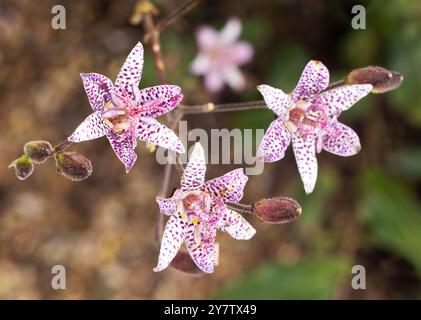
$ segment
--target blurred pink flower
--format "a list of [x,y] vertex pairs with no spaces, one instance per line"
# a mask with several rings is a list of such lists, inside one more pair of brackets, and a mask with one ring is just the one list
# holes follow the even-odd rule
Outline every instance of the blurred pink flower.
[[338,116],[370,92],[373,88],[371,84],[345,85],[326,90],[329,83],[329,71],[321,62],[312,60],[307,64],[296,87],[291,94],[285,94],[282,90],[266,85],[261,85],[257,88],[262,94],[267,105],[278,117],[271,124],[267,130],[258,149],[258,156],[266,162],[278,161],[284,157],[286,149],[292,141],[293,148],[299,172],[307,194],[313,191],[317,178],[318,169],[316,155],[323,149],[334,154],[342,156],[352,156],[359,152],[361,148],[358,136],[352,129],[337,121]]
[[173,150],[184,154],[184,148],[181,142],[174,132],[164,125],[160,124],[155,118],[164,114],[175,108],[182,99],[181,89],[177,86],[171,85],[160,85],[139,90],[138,86],[141,78],[143,66],[143,45],[139,42],[130,53],[122,67],[114,84],[110,79],[103,75],[95,73],[81,74],[85,90],[92,108],[94,112],[84,120],[68,139],[71,143],[92,140],[106,135],[117,156],[124,164],[128,173],[138,158],[134,150],[137,144],[137,139],[143,140],[153,144]]
[[200,143],[196,143],[181,179],[181,187],[175,191],[172,197],[167,199],[157,198],[161,213],[169,216],[162,239],[158,263],[155,272],[161,271],[167,267],[176,255],[184,241],[193,260],[202,271],[209,273],[213,272],[218,260],[218,245],[215,240],[217,229],[227,232],[235,239],[244,240],[250,239],[256,232],[254,228],[238,213],[229,209],[224,202],[239,202],[243,195],[243,190],[248,178],[241,169],[234,170],[220,177],[205,182],[206,165],[204,151]]
[[248,42],[242,41],[237,41],[242,29],[241,21],[237,18],[231,18],[219,33],[213,28],[208,26],[204,26],[199,29],[196,34],[199,50],[198,54],[193,61],[191,65],[191,70],[194,75],[203,75],[206,88],[212,92],[217,92],[221,90],[226,82],[233,90],[239,91],[245,88],[245,78],[238,67],[249,62],[253,55],[253,48]]

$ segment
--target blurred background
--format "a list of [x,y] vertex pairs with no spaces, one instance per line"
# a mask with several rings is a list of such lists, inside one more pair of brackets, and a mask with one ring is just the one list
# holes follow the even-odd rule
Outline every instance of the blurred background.
[[[258,231],[252,241],[236,241],[219,232],[220,264],[214,274],[196,278],[170,268],[158,274],[151,272],[159,256],[154,234],[158,209],[155,199],[161,184],[163,169],[141,142],[138,147],[139,160],[127,176],[105,138],[71,147],[92,159],[95,173],[85,182],[72,182],[57,174],[52,160],[36,168],[34,174],[25,182],[18,181],[7,165],[22,153],[22,145],[29,140],[42,139],[57,143],[67,137],[91,111],[79,76],[80,72],[99,72],[114,79],[129,51],[144,35],[142,28],[130,25],[129,20],[136,1],[60,1],[67,11],[67,30],[51,29],[51,9],[57,1],[0,0],[0,96],[2,116],[0,133],[0,298],[5,299],[188,299],[220,298],[277,299],[398,299],[421,298],[421,18],[421,2],[408,0],[338,1],[289,0],[267,1],[204,1],[162,34],[162,48],[168,72],[168,82],[183,87],[185,104],[248,101],[262,99],[254,86],[265,82],[288,92],[293,89],[305,64],[311,59],[321,60],[330,70],[332,81],[339,80],[352,69],[369,65],[378,65],[403,73],[406,79],[398,90],[381,95],[370,95],[341,116],[341,121],[352,127],[360,135],[362,150],[358,155],[345,159],[325,152],[319,155],[319,177],[314,193],[305,197],[291,149],[283,160],[266,166],[263,174],[251,177],[246,189],[245,202],[278,195],[294,197],[301,203],[304,212],[299,220],[290,225],[264,225],[252,217],[247,217]],[[254,60],[243,68],[247,78],[247,89],[240,94],[227,89],[218,94],[208,94],[201,79],[190,74],[188,66],[197,53],[194,31],[204,23],[220,29],[231,16],[238,16],[245,26],[241,38],[252,43],[255,50]],[[188,116],[190,128],[266,128],[273,119],[273,112],[263,110],[230,113]],[[51,285],[51,267],[56,264],[65,265],[67,274],[67,290],[52,290]],[[145,64],[141,87],[158,84],[149,46],[145,53]],[[356,4],[364,5],[367,13],[365,30],[353,30],[351,8]],[[351,269],[356,264],[366,268],[366,290],[353,290]],[[155,1],[163,16],[168,15],[184,1]],[[208,178],[216,177],[236,167],[232,165],[208,166]],[[178,186],[175,172],[171,187]]]

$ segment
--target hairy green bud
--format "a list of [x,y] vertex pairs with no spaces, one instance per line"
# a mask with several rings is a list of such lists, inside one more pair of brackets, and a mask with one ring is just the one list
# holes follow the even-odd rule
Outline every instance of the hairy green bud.
[[33,162],[30,157],[26,155],[22,155],[21,157],[13,161],[8,167],[8,168],[12,168],[12,166],[15,170],[16,176],[21,180],[25,180],[32,174],[34,170],[34,166]]
[[42,163],[48,159],[49,157],[53,155],[54,151],[52,146],[49,142],[45,141],[30,141],[24,145],[24,153],[32,159],[34,163],[38,164]]

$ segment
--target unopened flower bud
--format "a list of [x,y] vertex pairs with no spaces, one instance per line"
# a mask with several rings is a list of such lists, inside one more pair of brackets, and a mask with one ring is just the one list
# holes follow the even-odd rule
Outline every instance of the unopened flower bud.
[[42,163],[48,159],[49,157],[53,155],[54,151],[52,146],[49,142],[45,141],[30,141],[24,145],[24,153],[31,158],[34,163],[38,164]]
[[34,166],[33,162],[30,157],[26,155],[22,155],[21,157],[13,161],[9,166],[9,168],[14,168],[15,170],[16,175],[20,180],[24,180],[26,179],[32,174],[34,170]]
[[378,66],[369,66],[362,68],[356,69],[347,75],[345,79],[345,83],[350,85],[355,84],[370,84],[373,86],[372,93],[381,93],[389,91],[395,89],[400,86],[404,78],[402,74],[398,72],[388,70]]
[[184,251],[179,251],[172,261],[170,265],[172,267],[182,272],[198,276],[198,275],[202,275],[204,274],[196,265],[190,256],[188,252]]
[[89,177],[92,173],[92,165],[90,160],[84,156],[76,152],[64,152],[62,153],[56,153],[55,156],[57,171],[65,177],[73,181],[81,181]]
[[254,203],[252,208],[253,212],[263,223],[274,224],[284,224],[292,222],[299,218],[302,211],[301,207],[298,202],[293,199],[285,197],[275,197],[277,198],[263,199],[258,201]]

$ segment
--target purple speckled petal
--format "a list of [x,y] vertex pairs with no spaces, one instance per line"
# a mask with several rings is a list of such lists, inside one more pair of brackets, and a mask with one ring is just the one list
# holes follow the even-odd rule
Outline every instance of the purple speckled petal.
[[173,215],[177,210],[177,199],[173,198],[175,197],[168,198],[164,198],[156,197],[156,200],[159,206],[160,210],[161,213],[167,215]]
[[184,153],[185,151],[184,147],[181,141],[175,133],[163,124],[159,123],[156,119],[152,118],[140,118],[137,128],[137,138],[141,140],[146,141],[152,144],[175,151],[179,153]]
[[115,153],[119,159],[125,166],[127,174],[137,160],[137,156],[134,150],[137,144],[136,140],[133,136],[129,134],[125,135],[125,133],[118,134],[112,131],[110,131],[107,136],[113,149]]
[[294,100],[298,100],[308,98],[312,98],[323,90],[328,86],[329,82],[329,71],[320,61],[312,60],[306,66],[303,71],[299,81],[297,85],[292,94]]
[[221,213],[221,218],[218,222],[217,228],[231,235],[234,239],[241,240],[249,240],[255,235],[256,231],[240,214],[232,210],[226,208]]
[[191,223],[188,227],[186,234],[185,240],[188,251],[193,260],[198,267],[203,271],[207,273],[213,273],[217,262],[217,258],[218,254],[217,250],[217,245],[215,241],[216,232],[216,228],[209,228],[209,229],[202,225],[200,229],[207,229],[206,237],[203,232],[200,232],[201,236],[200,242],[198,244],[195,230],[198,226]]
[[339,122],[335,122],[330,129],[330,136],[325,136],[323,143],[323,149],[334,154],[341,156],[351,156],[357,154],[361,150],[361,146],[359,138],[356,132],[349,127]]
[[139,115],[143,117],[151,117],[155,118],[168,112],[174,109],[181,101],[183,97],[181,93],[181,88],[177,86],[173,85],[161,85],[143,89],[139,91],[139,98],[137,101],[141,110]]
[[278,118],[273,121],[267,130],[260,144],[257,152],[257,156],[262,159],[266,162],[274,162],[284,158],[285,152],[291,141],[291,134],[286,128],[282,119]]
[[139,41],[129,54],[120,71],[115,82],[115,86],[118,91],[124,96],[127,92],[131,94],[134,99],[133,89],[133,85],[138,87],[142,74],[144,58],[143,59],[144,50],[142,45]]
[[106,102],[110,101],[110,92],[113,88],[113,84],[111,80],[105,76],[100,74],[94,73],[82,73],[80,75],[82,79],[83,83],[89,102],[91,106],[94,111],[100,111],[103,107]]
[[336,88],[326,91],[322,93],[318,96],[323,104],[327,106],[330,115],[337,116],[343,111],[347,110],[354,104],[362,98],[366,96],[372,89],[372,84],[360,84],[358,85],[347,85]]
[[291,97],[287,94],[281,90],[264,84],[257,87],[257,88],[261,93],[264,98],[266,104],[268,108],[272,110],[275,114],[284,119],[286,117],[288,109],[292,106],[293,101]]
[[74,142],[78,142],[87,141],[99,138],[105,135],[110,131],[110,127],[107,126],[103,121],[100,110],[88,116],[76,129],[71,136],[68,137],[68,141]]
[[163,270],[168,267],[171,262],[178,252],[185,238],[186,231],[187,227],[187,221],[184,221],[176,215],[172,215],[169,219],[166,225],[162,239],[159,257],[157,266],[153,270],[154,272],[158,272]]
[[181,179],[181,189],[185,191],[197,190],[197,189],[201,188],[205,181],[206,163],[205,155],[204,150],[200,143],[195,143],[192,151],[187,165],[185,168],[183,175]]
[[243,190],[249,178],[244,174],[244,170],[241,168],[229,172],[222,176],[208,181],[200,189],[216,197],[220,197],[226,201],[232,202],[236,202],[240,201],[243,196]]
[[304,187],[305,191],[307,194],[311,193],[314,189],[317,178],[317,174],[318,168],[316,154],[315,138],[312,136],[308,136],[305,138],[294,136],[292,142],[294,152],[298,168]]

